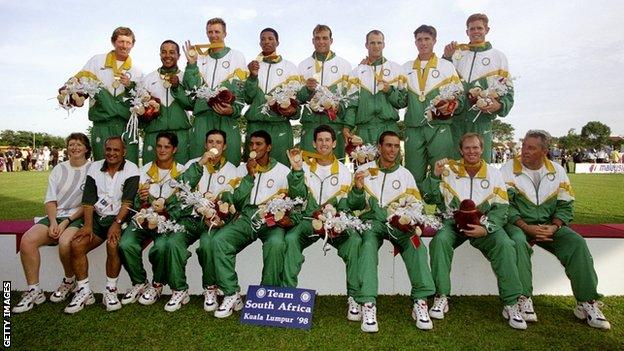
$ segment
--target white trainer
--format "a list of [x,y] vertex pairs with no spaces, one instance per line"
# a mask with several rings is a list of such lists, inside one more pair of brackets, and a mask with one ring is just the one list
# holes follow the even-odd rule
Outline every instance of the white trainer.
[[445,313],[448,313],[449,309],[448,299],[446,295],[435,296],[434,300],[433,305],[429,311],[429,317],[440,320],[444,318]]
[[425,330],[429,330],[433,329],[433,324],[431,320],[428,311],[427,301],[423,299],[419,299],[414,303],[412,311],[412,318],[416,321],[416,325],[418,329]]
[[179,290],[181,291],[174,290],[171,298],[164,308],[166,311],[171,312],[177,311],[179,309],[190,301],[190,297],[188,294],[187,290]]
[[531,297],[520,296],[518,300],[519,309],[522,316],[526,323],[527,322],[537,322],[537,315],[536,315]]
[[15,313],[22,313],[31,310],[34,306],[45,302],[46,298],[42,290],[37,291],[33,288],[28,291],[24,292],[18,304],[11,309]]
[[364,332],[373,333],[378,332],[378,325],[376,315],[376,305],[372,303],[366,303],[361,306],[361,330]]
[[233,311],[239,311],[243,308],[243,304],[242,299],[239,293],[235,293],[234,295],[225,296],[221,304],[214,314],[215,318],[224,318],[228,317],[232,315]]
[[502,313],[503,317],[509,320],[509,324],[512,328],[516,329],[523,330],[527,329],[527,325],[520,312],[518,303],[512,305],[504,306]]
[[108,312],[115,311],[121,309],[122,306],[117,294],[117,289],[111,289],[107,287],[104,292],[102,302]]
[[209,286],[209,287],[205,289],[203,294],[204,296],[204,302],[203,307],[205,311],[210,312],[214,311],[216,310],[218,306],[217,299],[217,290],[215,286]]
[[83,287],[78,289],[70,302],[64,310],[65,313],[72,314],[76,313],[80,311],[87,305],[91,305],[95,303],[95,298],[91,290],[87,288]]
[[577,304],[574,310],[574,315],[578,318],[584,320],[586,319],[588,324],[592,327],[602,329],[609,330],[611,326],[605,317],[600,309],[604,305],[599,301],[586,301],[588,302],[577,303]]
[[147,287],[147,283],[140,283],[134,285],[129,289],[126,292],[123,296],[121,300],[121,302],[123,305],[135,303],[136,302]]
[[163,289],[163,285],[161,284],[157,285],[151,284],[152,285],[146,286],[146,288],[140,296],[138,300],[138,302],[142,305],[150,305],[156,302],[159,298],[161,294]]
[[65,278],[63,278],[62,282],[55,292],[50,295],[50,301],[57,303],[66,300],[69,295],[76,287],[76,283],[75,279],[71,282],[67,282]]
[[347,319],[350,321],[361,321],[362,319],[362,307],[352,298],[354,297],[349,296],[348,299],[348,306]]

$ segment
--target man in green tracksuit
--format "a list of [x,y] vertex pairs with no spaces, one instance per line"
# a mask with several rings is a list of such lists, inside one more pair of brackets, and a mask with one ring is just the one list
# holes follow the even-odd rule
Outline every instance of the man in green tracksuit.
[[[509,72],[507,58],[501,51],[494,49],[490,43],[485,38],[490,29],[488,26],[489,18],[484,14],[477,13],[469,16],[466,22],[467,27],[466,32],[470,40],[470,44],[459,44],[452,42],[445,47],[443,58],[452,62],[462,80],[465,93],[469,94],[471,89],[476,87],[486,90],[493,81],[504,81],[508,84],[506,93],[495,98],[487,106],[481,107],[466,108],[463,114],[454,119],[452,126],[454,140],[458,141],[462,135],[468,132],[474,132],[483,136],[484,142],[483,150],[484,150],[483,158],[487,163],[492,162],[491,156],[492,144],[492,121],[498,117],[504,117],[508,115],[514,103],[514,93]],[[470,104],[475,105],[474,98]]]
[[[319,24],[313,29],[313,44],[315,48],[314,53],[299,64],[298,68],[299,72],[306,84],[298,93],[298,100],[302,103],[307,103],[314,96],[317,85],[325,86],[333,92],[341,91],[343,94],[347,92],[349,75],[352,68],[349,62],[338,56],[329,49],[333,43],[332,32],[328,26]],[[336,156],[341,160],[344,156],[344,140],[342,133],[347,104],[341,103],[335,119],[331,119],[327,114],[314,112],[307,108],[304,108],[301,116],[302,132],[300,144],[302,150],[313,151],[313,132],[316,127],[323,124],[328,125],[336,132],[337,137]]]
[[[157,229],[149,229],[147,222],[139,225],[136,221],[132,221],[124,230],[119,243],[119,252],[122,263],[129,275],[133,285],[125,294],[121,300],[121,304],[129,304],[138,301],[144,305],[153,304],[159,298],[163,285],[167,283],[167,269],[165,257],[168,238],[170,233],[158,233]],[[184,166],[174,161],[174,156],[177,150],[178,142],[177,136],[171,132],[162,132],[156,135],[156,149],[157,159],[144,165],[140,172],[140,181],[139,190],[135,198],[134,208],[138,210],[151,207],[156,212],[173,216],[176,209],[177,200],[175,195],[176,189],[171,181],[176,179],[184,170]],[[153,275],[152,285],[147,283],[147,276],[143,263],[143,244],[149,239],[153,239],[153,245],[149,252],[149,259],[152,265]]]
[[[453,156],[457,145],[453,143],[451,127],[453,116],[459,112],[464,104],[463,89],[459,78],[452,64],[444,60],[439,60],[433,51],[436,42],[437,32],[433,26],[423,25],[416,29],[414,33],[418,54],[417,59],[408,61],[403,67],[406,80],[406,89],[392,91],[391,101],[398,101],[398,107],[408,107],[405,116],[406,135],[405,146],[406,155],[405,166],[414,176],[419,187],[424,180],[427,173],[427,167],[432,167],[437,160]],[[433,111],[432,105],[438,105]]]
[[517,254],[517,264],[524,295],[520,301],[520,310],[527,321],[537,321],[531,297],[533,292],[531,259],[532,245],[536,244],[555,255],[564,267],[565,271],[571,282],[572,290],[577,302],[574,313],[579,319],[586,319],[589,325],[595,328],[610,329],[610,324],[600,310],[599,303],[594,300],[601,298],[597,291],[598,278],[594,269],[593,259],[586,242],[580,235],[567,226],[573,218],[574,195],[567,175],[563,167],[546,159],[549,148],[549,135],[544,131],[531,130],[525,135],[520,156],[507,162],[501,170],[506,183],[510,201],[509,221],[504,229],[514,241]]
[[159,116],[154,120],[140,124],[145,133],[142,154],[143,165],[153,161],[156,155],[156,135],[162,132],[170,131],[176,135],[179,142],[179,146],[174,157],[178,163],[184,165],[189,159],[190,132],[191,126],[186,110],[192,109],[192,104],[184,89],[180,83],[183,77],[183,72],[178,68],[177,64],[180,54],[179,46],[175,41],[167,40],[160,45],[160,56],[162,67],[144,77],[142,81],[144,87],[149,91],[150,95],[160,100]]
[[93,124],[91,131],[91,141],[93,149],[93,157],[96,161],[104,158],[104,143],[111,136],[123,135],[126,146],[126,159],[138,165],[138,140],[135,144],[129,139],[129,135],[125,134],[126,125],[130,117],[129,102],[124,100],[129,97],[129,92],[142,78],[141,70],[134,66],[129,55],[135,43],[135,36],[129,28],[119,27],[114,30],[111,39],[114,50],[106,54],[96,55],[90,59],[76,76],[81,77],[85,76],[100,81],[103,86],[90,105],[88,115]]
[[245,59],[242,53],[225,46],[224,41],[227,33],[225,22],[220,18],[214,18],[207,21],[206,32],[211,44],[207,47],[207,53],[198,52],[199,46],[193,46],[187,41],[183,49],[187,59],[187,65],[184,73],[183,86],[190,91],[202,87],[213,90],[225,88],[235,95],[236,99],[233,103],[219,102],[211,106],[205,98],[195,97],[193,111],[194,116],[191,137],[191,143],[190,158],[200,157],[204,152],[204,138],[207,131],[214,129],[221,130],[226,133],[228,141],[228,147],[225,155],[227,160],[236,166],[240,163],[241,153],[241,137],[237,122],[244,106],[242,89],[247,73],[245,69]]
[[[263,241],[263,267],[261,285],[281,286],[284,263],[285,244],[284,239],[286,223],[278,221],[270,224],[260,222],[259,206],[289,191],[288,168],[269,157],[271,149],[271,136],[263,130],[253,133],[250,137],[250,157],[246,164],[239,165],[239,175],[243,176],[240,184],[233,193],[233,201],[239,214],[237,220],[227,225],[216,234],[213,240],[213,251],[217,284],[226,296],[215,313],[216,318],[225,318],[231,315],[233,311],[242,309],[243,305],[239,292],[238,280],[235,269],[236,256],[239,252],[259,238]],[[305,193],[299,194],[290,194],[291,198],[304,197]]]
[[389,61],[382,55],[385,45],[383,32],[377,30],[372,30],[367,34],[365,47],[368,51],[368,55],[351,73],[349,80],[351,86],[350,91],[355,91],[354,103],[348,107],[344,121],[343,136],[347,144],[354,133],[363,139],[364,144],[376,144],[379,136],[383,132],[389,130],[399,133],[397,122],[399,118],[398,109],[405,106],[398,106],[395,101],[389,99],[390,93],[397,89],[402,79],[402,67],[393,61]]
[[[270,96],[277,91],[281,91],[291,82],[301,82],[296,67],[292,62],[283,59],[280,55],[276,54],[276,49],[279,44],[279,35],[273,28],[265,28],[260,34],[260,44],[262,51],[256,60],[250,62],[248,66],[249,76],[245,82],[244,91],[245,102],[250,105],[245,115],[247,122],[244,152],[244,160],[249,152],[249,145],[250,135],[257,130],[264,130],[272,136],[272,155],[279,162],[287,166],[289,162],[286,151],[293,147],[293,133],[290,119],[297,119],[299,115],[299,110],[295,104],[285,109],[280,109],[281,113],[277,113],[266,106],[267,100],[266,95]],[[292,92],[297,93],[299,88]]]
[[[518,300],[521,295],[522,289],[516,265],[516,256],[513,242],[503,229],[507,219],[508,199],[503,180],[499,170],[489,165],[481,159],[483,142],[480,135],[467,132],[460,141],[461,153],[463,158],[459,161],[442,159],[436,162],[432,173],[423,183],[424,200],[428,203],[434,203],[440,212],[445,213],[449,216],[435,235],[430,244],[432,273],[436,284],[436,297],[429,313],[432,318],[442,319],[449,309],[448,296],[451,291],[450,274],[454,250],[468,240],[472,246],[480,250],[489,261],[497,278],[499,295],[504,305],[503,316],[509,319],[509,325],[516,329],[526,329],[527,325],[519,311]],[[454,211],[458,211],[462,202],[469,199],[483,215],[479,218],[466,223],[464,228],[459,229],[453,215]]]
[[[297,225],[285,235],[286,249],[284,268],[284,286],[297,287],[298,277],[304,262],[303,250],[324,236],[324,234],[315,234],[311,218],[317,210],[328,204],[334,207],[338,211],[350,212],[354,202],[364,202],[364,195],[361,182],[355,185],[361,190],[351,191],[351,174],[348,168],[336,159],[333,153],[336,143],[336,135],[332,128],[326,125],[321,125],[314,130],[314,144],[317,154],[315,158],[304,157],[305,160],[292,165],[289,185],[293,194],[296,188],[299,193],[304,192],[307,196],[307,205]],[[331,237],[326,241],[338,249],[338,254],[346,264],[347,290],[349,308],[347,314],[349,320],[357,321],[361,319],[360,307],[353,298],[359,294],[360,282],[358,275],[357,262],[359,257],[361,238],[357,231],[347,231],[334,238]]]
[[[183,305],[189,302],[188,286],[186,276],[186,264],[191,255],[188,249],[195,241],[200,240],[200,244],[197,250],[199,262],[202,268],[202,281],[204,289],[204,310],[211,311],[216,310],[216,281],[212,251],[213,240],[216,234],[229,218],[222,220],[215,217],[208,218],[205,214],[198,213],[190,206],[176,212],[176,220],[185,229],[169,235],[165,256],[168,264],[168,282],[173,292],[171,299],[165,306],[165,310],[172,312],[178,310]],[[202,157],[190,160],[185,167],[185,171],[179,178],[179,182],[186,184],[193,190],[228,203],[232,203],[232,192],[238,181],[236,167],[226,160],[224,156],[228,140],[224,132],[219,130],[210,130],[205,137],[205,145],[206,151]]]

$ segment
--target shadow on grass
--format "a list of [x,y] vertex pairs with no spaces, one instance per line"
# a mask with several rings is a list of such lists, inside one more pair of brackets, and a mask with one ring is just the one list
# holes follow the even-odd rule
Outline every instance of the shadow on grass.
[[0,220],[29,220],[36,216],[44,216],[44,204],[40,201],[36,201],[31,199],[27,199],[8,196],[0,195]]

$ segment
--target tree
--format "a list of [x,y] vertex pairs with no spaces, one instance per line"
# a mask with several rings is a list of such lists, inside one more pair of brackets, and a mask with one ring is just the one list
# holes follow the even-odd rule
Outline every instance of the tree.
[[0,144],[2,145],[20,147],[33,147],[33,138],[36,148],[46,146],[50,147],[55,146],[61,148],[65,148],[65,143],[63,138],[45,133],[35,133],[28,131],[20,131],[4,130],[0,132]]
[[599,149],[608,144],[609,144],[609,138],[611,131],[610,127],[598,121],[592,121],[583,126],[581,132],[581,136],[587,146],[595,149]]
[[557,143],[560,148],[571,151],[584,147],[583,140],[580,135],[576,133],[574,127],[568,130],[567,135],[557,138],[553,138],[555,143]]
[[515,129],[511,124],[504,122],[499,119],[494,119],[492,123],[492,134],[495,141],[501,142],[505,142],[512,141],[514,137],[514,133]]

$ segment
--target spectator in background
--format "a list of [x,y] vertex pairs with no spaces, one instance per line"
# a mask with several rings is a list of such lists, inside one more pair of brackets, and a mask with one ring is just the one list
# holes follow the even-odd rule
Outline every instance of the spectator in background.
[[5,170],[6,162],[6,158],[4,153],[0,153],[0,172],[4,172]]
[[23,155],[22,151],[18,148],[16,148],[14,154],[15,160],[14,165],[15,171],[21,171],[23,167]]
[[608,161],[608,156],[607,152],[603,149],[600,149],[596,154],[596,162],[599,163],[607,163]]
[[586,159],[591,163],[596,163],[597,157],[596,153],[594,149],[589,149],[588,151],[587,149]]
[[616,149],[614,148],[611,153],[610,157],[611,163],[620,163],[621,161],[622,156],[620,152]]
[[5,155],[6,155],[6,166],[7,172],[13,172],[14,153],[11,149],[8,149]]
[[50,149],[46,146],[45,145],[41,152],[42,157],[43,155],[42,162],[42,170],[43,170],[47,171],[49,169],[49,165],[51,158],[51,154]]

